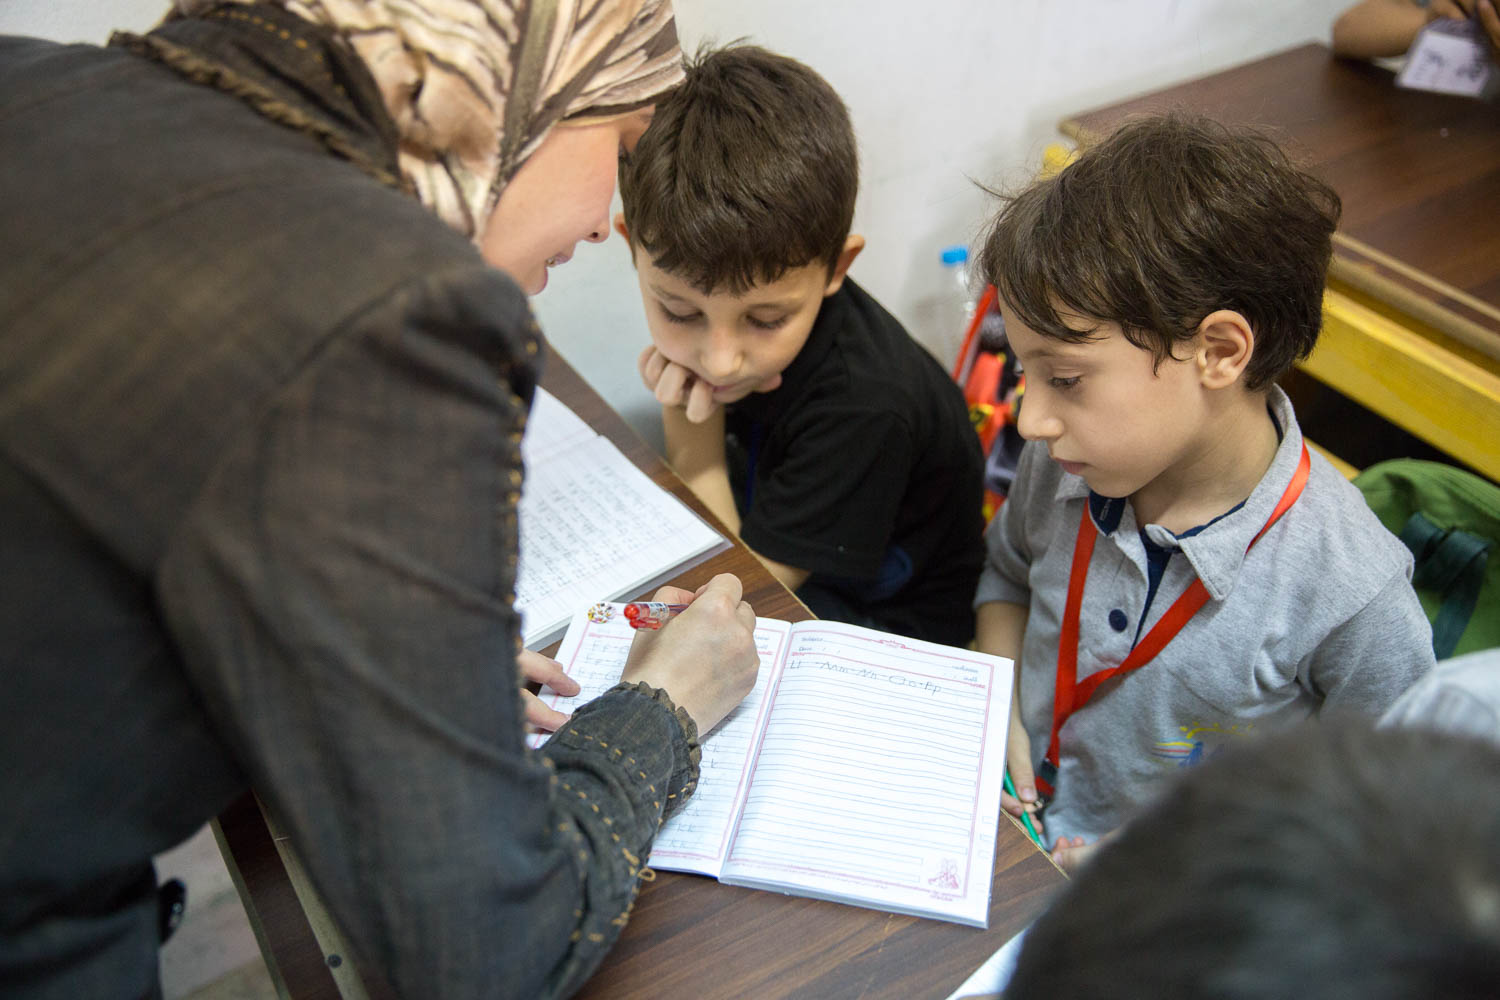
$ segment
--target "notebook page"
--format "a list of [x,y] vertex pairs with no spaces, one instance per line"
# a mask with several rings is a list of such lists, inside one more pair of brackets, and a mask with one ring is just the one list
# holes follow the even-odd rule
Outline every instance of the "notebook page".
[[568,446],[597,436],[596,432],[572,410],[544,388],[536,387],[521,446],[523,460],[528,468],[563,450]]
[[1500,86],[1500,71],[1492,60],[1484,29],[1475,18],[1459,20],[1444,17],[1431,21],[1419,32],[1407,51],[1405,63],[1396,78],[1397,86],[1469,97],[1486,97]]
[[809,621],[795,627],[751,778],[751,786],[731,853],[721,876],[724,882],[773,889],[982,926],[986,925],[1013,670],[1009,660],[834,623]]
[[606,438],[596,434],[567,407],[539,390],[521,447],[527,468],[519,506],[519,559],[515,607],[522,613],[524,645],[534,649],[556,639],[574,613],[598,600],[637,596],[726,546],[727,542],[688,508],[642,472]]
[[663,826],[652,848],[649,863],[659,869],[698,872],[718,877],[729,851],[730,840],[748,789],[752,750],[768,713],[766,693],[771,687],[787,643],[790,623],[758,618],[755,637],[761,665],[753,691],[701,742],[700,785],[686,805]]
[[1026,934],[1029,929],[1029,925],[1005,943],[977,970],[945,1000],[963,1000],[967,998],[1002,995],[1013,975]]
[[[728,842],[747,788],[749,754],[766,714],[765,698],[788,640],[789,622],[758,618],[755,636],[761,664],[753,690],[708,736],[702,738],[699,786],[683,808],[664,824],[655,841],[648,863],[657,868],[717,876],[728,851]],[[564,697],[544,686],[539,696],[544,703],[566,713],[617,684],[623,671],[634,635],[620,612],[620,604],[599,604],[578,615],[571,624],[556,657],[567,672],[583,689],[578,696]],[[545,735],[531,737],[533,747],[542,744]]]

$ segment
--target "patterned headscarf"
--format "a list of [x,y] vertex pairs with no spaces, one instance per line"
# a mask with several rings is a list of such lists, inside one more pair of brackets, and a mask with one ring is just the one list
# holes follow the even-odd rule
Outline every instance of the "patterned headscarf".
[[[400,168],[425,205],[458,230],[473,237],[494,207],[504,187],[553,126],[564,120],[593,120],[625,113],[655,99],[684,78],[670,0],[262,0],[332,30],[351,46],[371,72],[400,135]],[[178,16],[196,15],[226,0],[173,0]]]

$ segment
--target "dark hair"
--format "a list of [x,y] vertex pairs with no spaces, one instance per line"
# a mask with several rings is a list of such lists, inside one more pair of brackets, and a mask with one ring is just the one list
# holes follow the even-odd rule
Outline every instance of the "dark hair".
[[1106,844],[1027,934],[1006,998],[1145,1000],[1180,997],[1396,1000],[1413,997],[1476,998],[1500,995],[1500,750],[1485,741],[1419,729],[1372,729],[1364,722],[1313,723],[1224,754],[1187,773],[1158,804]]
[[804,64],[755,46],[739,45],[703,51],[687,62],[685,82],[658,105],[653,123],[618,172],[630,242],[650,254],[655,265],[708,293],[723,286],[738,294],[759,283],[775,281],[788,270],[822,260],[832,271],[850,232],[858,183],[858,161],[853,131],[845,104],[824,79]]
[[1228,127],[1198,116],[1165,115],[1130,121],[1050,179],[1041,180],[1007,202],[995,219],[979,259],[982,272],[1022,321],[1042,335],[1072,342],[1086,341],[1092,332],[1071,330],[1057,315],[1060,306],[1089,318],[1119,324],[1130,342],[1153,353],[1158,365],[1173,354],[1175,344],[1192,339],[1201,320],[1219,308],[1237,311],[1247,319],[1257,339],[1244,381],[1251,390],[1267,386],[1313,349],[1320,328],[1322,296],[1341,202],[1332,188],[1294,166],[1272,139],[1250,129]]

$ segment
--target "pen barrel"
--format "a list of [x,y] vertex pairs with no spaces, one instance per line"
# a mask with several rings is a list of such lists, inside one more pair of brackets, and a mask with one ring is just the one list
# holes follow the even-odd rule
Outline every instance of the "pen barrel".
[[681,610],[682,606],[658,602],[634,602],[625,606],[624,615],[630,625],[636,629],[657,630]]

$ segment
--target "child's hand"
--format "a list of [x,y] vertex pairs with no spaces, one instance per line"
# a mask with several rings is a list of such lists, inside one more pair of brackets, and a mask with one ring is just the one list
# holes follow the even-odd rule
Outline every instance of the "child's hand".
[[1036,814],[1040,808],[1040,801],[1035,787],[1034,770],[1031,760],[1030,737],[1020,719],[1019,699],[1013,696],[1007,746],[1006,765],[1019,799],[1002,791],[1001,804],[1005,811],[1018,818],[1024,813]]
[[1432,0],[1428,15],[1429,20],[1439,16],[1463,20],[1473,17],[1477,19],[1483,32],[1488,38],[1492,58],[1500,60],[1500,4],[1495,0]]
[[1475,0],[1479,21],[1488,36],[1491,49],[1491,56],[1495,61],[1500,62],[1500,3],[1495,0]]
[[1052,860],[1069,875],[1076,874],[1093,856],[1101,845],[1115,836],[1118,830],[1112,830],[1090,843],[1081,837],[1058,838],[1051,853]]
[[1429,22],[1441,18],[1460,20],[1476,18],[1483,33],[1488,39],[1491,58],[1500,63],[1500,0],[1431,0],[1426,11],[1426,18]]
[[644,349],[638,359],[638,368],[644,384],[664,406],[682,408],[691,423],[702,423],[710,418],[720,407],[714,400],[711,387],[686,368],[665,358],[653,344]]
[[1099,842],[1089,843],[1081,837],[1064,838],[1059,836],[1050,855],[1052,859],[1066,874],[1075,875],[1097,848]]
[[1469,11],[1460,5],[1459,0],[1430,0],[1426,12],[1426,17],[1429,22],[1441,18],[1445,18],[1457,20],[1466,20],[1469,16]]

